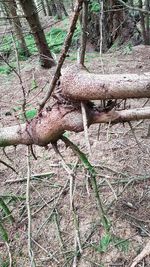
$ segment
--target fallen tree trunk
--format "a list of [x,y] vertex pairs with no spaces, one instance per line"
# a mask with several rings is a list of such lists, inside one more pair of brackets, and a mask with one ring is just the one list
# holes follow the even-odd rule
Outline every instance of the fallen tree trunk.
[[150,97],[150,73],[140,75],[134,74],[128,74],[100,75],[92,74],[76,66],[65,70],[58,84],[59,90],[56,90],[55,98],[58,99],[52,108],[44,110],[35,118],[25,124],[0,129],[0,146],[3,147],[5,146],[22,144],[29,145],[34,144],[44,146],[59,139],[62,134],[66,131],[80,132],[84,130],[83,123],[83,118],[81,110],[81,101],[84,101],[87,117],[87,122],[88,128],[91,124],[98,123],[109,123],[107,122],[115,123],[146,119],[150,119],[150,107],[132,109],[128,110],[118,110],[114,105],[106,108],[98,107],[89,100],[94,99],[115,99],[137,98]]
[[64,70],[63,74],[60,80],[61,84],[62,93],[70,99],[83,101],[90,100],[95,100],[116,99],[139,98],[150,98],[150,73],[146,73],[138,75],[139,74],[107,74],[103,75],[90,73],[83,69],[79,70],[79,66],[74,66],[68,68]]
[[[84,131],[82,114],[80,109],[76,110],[76,109],[72,110],[72,108],[66,108],[62,106],[57,105],[50,111],[44,111],[41,115],[34,119],[28,124],[24,124],[0,129],[0,146],[3,147],[5,146],[22,144],[29,145],[34,144],[38,145],[45,146],[51,142],[54,142],[59,139],[59,138],[66,130],[70,131],[79,132]],[[120,111],[112,110],[108,112],[95,110],[95,108],[90,107],[86,106],[86,109],[88,117],[88,126],[95,123],[106,123],[110,122],[114,123],[125,122],[136,120],[146,119],[150,119],[150,108],[141,108],[137,109],[125,110]]]

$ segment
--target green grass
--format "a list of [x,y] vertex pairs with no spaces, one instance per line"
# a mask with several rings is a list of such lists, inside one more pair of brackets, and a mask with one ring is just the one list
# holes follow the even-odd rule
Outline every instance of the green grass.
[[95,250],[101,253],[103,253],[107,252],[111,244],[116,247],[117,247],[118,250],[126,254],[127,252],[128,254],[130,244],[129,240],[125,239],[115,236],[114,236],[109,233],[108,233],[104,235],[100,240],[98,245],[94,245],[92,246],[96,249]]
[[[27,120],[30,120],[34,118],[37,114],[37,109],[31,107],[31,109],[27,110],[25,113]],[[14,107],[13,110],[15,112],[20,111],[19,118],[20,121],[25,121],[25,119],[23,113],[22,111],[21,113],[21,107]]]
[[3,66],[0,66],[0,74],[9,74],[13,71],[12,70],[9,66],[5,65],[1,65]]
[[93,12],[97,13],[100,12],[101,7],[99,3],[97,3],[99,2],[95,0],[91,2],[93,3],[90,4],[90,11]]
[[3,267],[9,267],[10,266],[9,261],[9,259],[5,259],[5,260],[0,257],[0,266]]
[[[67,33],[69,21],[68,18],[62,21],[63,26],[61,27],[63,28],[52,27],[49,32],[46,33],[46,39],[50,49],[52,53],[58,54],[61,50],[65,40]],[[13,41],[11,35],[7,35],[5,36],[4,36],[1,42],[0,54],[1,53],[3,54],[8,53],[13,54],[14,48]],[[37,53],[38,52],[34,39],[32,35],[26,35],[25,38],[26,43],[30,54],[32,55]],[[77,41],[80,37],[81,30],[80,28],[80,24],[78,24],[72,40],[72,46],[76,46]],[[13,70],[5,64],[0,66],[0,74],[10,74]],[[19,60],[27,60],[27,57],[23,55],[22,51],[19,48],[18,42],[16,40],[16,46],[18,50]],[[15,56],[13,60],[12,58],[12,61],[16,61]]]

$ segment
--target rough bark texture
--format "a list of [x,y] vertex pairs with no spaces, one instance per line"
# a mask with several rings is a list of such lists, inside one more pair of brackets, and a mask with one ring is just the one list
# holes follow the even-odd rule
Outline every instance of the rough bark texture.
[[[28,124],[19,125],[0,129],[0,146],[3,147],[12,145],[25,144],[25,145],[34,144],[41,146],[45,146],[51,142],[54,142],[58,140],[62,134],[66,131],[80,132],[84,130],[82,113],[80,108],[66,107],[62,105],[55,105],[51,111],[44,111],[41,115],[34,119]],[[106,123],[110,122],[114,123],[125,122],[135,120],[147,119],[150,118],[150,108],[145,108],[130,110],[125,110],[119,111],[111,110],[107,112],[96,109],[87,105],[85,105],[88,116],[88,126],[95,123]]]
[[45,2],[47,13],[48,16],[52,16],[52,12],[50,6],[50,4],[48,0],[45,0]]
[[134,110],[116,110],[115,106],[103,108],[95,106],[92,102],[88,101],[91,99],[125,98],[132,97],[150,97],[150,73],[139,75],[134,74],[118,75],[99,75],[91,74],[84,70],[80,70],[76,67],[73,67],[70,71],[70,74],[68,68],[61,77],[58,94],[56,91],[55,98],[57,98],[57,102],[50,110],[44,110],[35,118],[29,123],[21,125],[0,129],[0,146],[5,146],[23,144],[29,145],[30,144],[34,144],[44,146],[59,139],[62,134],[67,130],[69,131],[80,132],[84,130],[83,124],[83,120],[80,101],[84,99],[85,100],[84,104],[87,116],[87,125],[89,126],[94,123],[105,123],[110,122],[115,123],[145,119],[150,119],[150,109],[149,107],[133,109]]
[[[125,10],[121,4],[116,0],[107,0],[102,2],[104,2],[104,10],[102,23],[103,23],[102,31],[104,32],[102,34],[103,38],[102,47],[102,51],[105,52],[114,44],[116,43],[117,46],[121,45],[130,41],[133,45],[137,45],[141,43],[142,42],[141,35],[136,26],[136,20],[132,17],[129,14],[128,10],[125,11]],[[94,44],[96,51],[99,51],[100,45],[100,32],[99,13],[93,12],[91,12],[89,16],[88,31],[90,33],[89,37],[92,44]]]
[[11,20],[13,26],[14,32],[16,36],[18,43],[19,51],[20,49],[19,53],[27,57],[30,55],[27,47],[25,41],[22,30],[22,26],[19,18],[17,14],[17,8],[16,1],[14,0],[8,0],[10,1],[5,3],[7,10],[8,13],[12,19]]
[[46,40],[44,32],[41,26],[36,8],[36,7],[33,0],[20,0],[20,3],[24,12],[24,13],[32,31],[40,56],[40,62],[42,67],[46,68],[50,68],[55,65],[55,63],[49,48]]
[[68,98],[74,100],[86,101],[87,100],[94,100],[101,99],[99,100],[114,99],[139,98],[150,97],[150,73],[146,73],[141,75],[135,74],[108,74],[104,75],[98,74],[94,74],[90,73],[83,69],[79,71],[78,66],[72,66],[63,71],[63,75],[61,79],[61,85],[62,93]]

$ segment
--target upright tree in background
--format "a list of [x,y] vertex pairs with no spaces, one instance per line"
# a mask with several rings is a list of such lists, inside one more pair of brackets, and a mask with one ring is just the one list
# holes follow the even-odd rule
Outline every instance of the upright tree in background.
[[62,19],[63,14],[66,16],[68,16],[68,14],[64,5],[63,1],[59,0],[55,0],[54,2],[54,0],[50,0],[50,2],[52,13],[55,17],[55,15],[59,18],[57,19]]
[[50,3],[53,16],[57,15],[57,8],[54,0],[50,0]]
[[67,12],[64,4],[63,1],[59,0],[60,6],[61,4],[61,9],[65,16],[68,16],[68,13]]
[[23,55],[27,57],[30,55],[26,44],[22,30],[22,26],[19,18],[17,14],[17,5],[15,0],[11,0],[7,1],[4,0],[3,3],[5,7],[7,14],[8,17],[13,27],[16,39],[17,39],[19,50],[19,54]]
[[47,0],[45,0],[46,12],[48,16],[52,16],[52,10],[51,12],[50,2]]
[[71,10],[74,11],[74,2],[75,1],[71,0]]
[[[129,42],[133,45],[139,45],[142,41],[140,29],[137,26],[137,22],[134,16],[133,10],[128,8],[124,6],[123,2],[119,0],[98,0],[94,2],[90,0],[90,10],[88,22],[88,27],[89,37],[91,41],[95,46],[97,51],[99,51],[99,46],[100,42],[99,38],[102,30],[102,51],[105,52],[114,44],[118,47],[123,44]],[[102,19],[102,27],[100,27],[100,16]],[[95,8],[93,3],[97,3],[97,8]],[[103,4],[103,10],[101,13],[101,4]],[[98,2],[99,4],[99,10],[98,7]]]
[[[147,38],[147,44],[150,45],[150,15],[148,14],[146,14],[146,24]],[[145,2],[146,10],[150,11],[150,4],[149,0],[145,0]]]
[[45,35],[41,25],[35,4],[33,0],[20,0],[20,3],[22,8],[30,27],[37,46],[40,57],[40,63],[42,67],[46,68],[50,68],[55,65],[55,63],[49,48],[47,43]]
[[[140,12],[141,30],[142,29],[143,40],[145,45],[150,45],[150,18],[149,14],[145,14],[142,12]],[[149,0],[145,0],[145,9],[149,11],[150,11],[150,5]],[[143,1],[141,0],[139,0],[139,8],[143,9],[141,8],[143,8]]]

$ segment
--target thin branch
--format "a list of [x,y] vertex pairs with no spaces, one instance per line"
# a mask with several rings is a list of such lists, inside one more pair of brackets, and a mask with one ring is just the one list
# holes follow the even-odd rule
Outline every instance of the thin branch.
[[[88,1],[86,0],[84,0],[83,4],[82,19],[81,25],[82,29],[81,40],[81,47],[79,53],[79,61],[78,63],[82,65],[84,68],[85,55],[86,51],[87,37],[87,32],[88,14]],[[84,103],[85,102],[81,102],[81,107],[83,122],[84,132],[86,145],[90,156],[91,154],[91,148],[89,139],[88,130],[88,117],[86,113],[86,107]]]
[[12,257],[10,249],[10,246],[8,242],[6,242],[7,250],[8,250],[9,260],[9,267],[12,267],[13,262],[12,261]]
[[100,2],[101,9],[100,10],[100,22],[99,20],[100,28],[100,57],[102,57],[102,52],[103,38],[103,19],[104,9],[104,5],[103,0],[98,1]]
[[73,172],[66,163],[62,155],[58,149],[57,144],[52,144],[54,149],[54,150],[59,157],[60,157],[62,164],[62,165],[66,171],[69,176],[70,184],[70,208],[72,211],[73,207],[73,200],[74,190],[75,178]]
[[50,214],[49,215],[39,228],[36,234],[37,236],[41,230],[44,226],[50,219],[53,214],[53,213],[56,208],[63,193],[63,192],[67,190],[67,188],[69,180],[67,180],[63,187],[59,193],[59,194],[56,200],[53,208]]
[[30,261],[30,265],[31,267],[35,267],[36,266],[33,252],[32,247],[32,227],[31,216],[30,199],[30,185],[31,171],[30,158],[30,154],[29,145],[27,148],[27,169],[28,173],[27,178],[26,195],[26,203],[28,218],[28,252]]
[[67,261],[66,249],[62,236],[60,228],[60,222],[58,218],[59,215],[57,209],[55,209],[54,216],[55,223],[56,225],[57,233],[61,248],[62,252],[62,253],[64,256],[65,261]]
[[80,13],[81,7],[82,9],[82,4],[84,0],[78,0],[77,6],[76,6],[73,18],[72,19],[71,23],[67,36],[65,40],[64,46],[61,53],[60,57],[58,61],[57,66],[55,73],[51,82],[51,84],[46,96],[43,100],[40,105],[39,112],[43,109],[46,103],[49,99],[52,93],[53,92],[61,74],[61,69],[67,55],[67,53],[70,47],[73,35],[76,28],[76,24]]
[[11,166],[7,163],[0,159],[0,163],[1,163],[12,170],[13,171],[17,174],[19,173]]
[[119,2],[127,8],[133,10],[141,12],[148,14],[150,14],[150,11],[142,9],[143,8],[134,7],[136,6],[131,6],[126,3],[122,0],[118,0],[118,2]]
[[32,238],[33,244],[34,242],[36,246],[37,245],[41,250],[45,252],[50,259],[52,259],[59,264],[59,262],[55,256],[49,251],[48,251],[43,247],[35,240]]
[[81,26],[82,30],[81,39],[81,45],[80,49],[79,64],[80,64],[84,66],[85,56],[86,51],[87,37],[88,32],[87,31],[88,15],[88,1],[86,0],[84,0],[83,4],[82,17],[82,22]]
[[91,156],[91,147],[89,139],[88,130],[88,117],[86,112],[86,108],[85,107],[84,102],[81,102],[81,108],[83,121],[84,133],[86,145],[90,156]]
[[82,254],[83,251],[82,248],[80,237],[79,222],[79,217],[77,213],[76,215],[76,210],[74,206],[73,207],[73,212],[72,210],[73,214],[74,221],[75,233],[75,238],[77,242],[77,245],[79,246],[77,246],[79,249],[80,254]]
[[148,241],[147,245],[145,247],[141,252],[133,261],[133,262],[130,267],[134,267],[147,256],[150,255],[150,241]]

